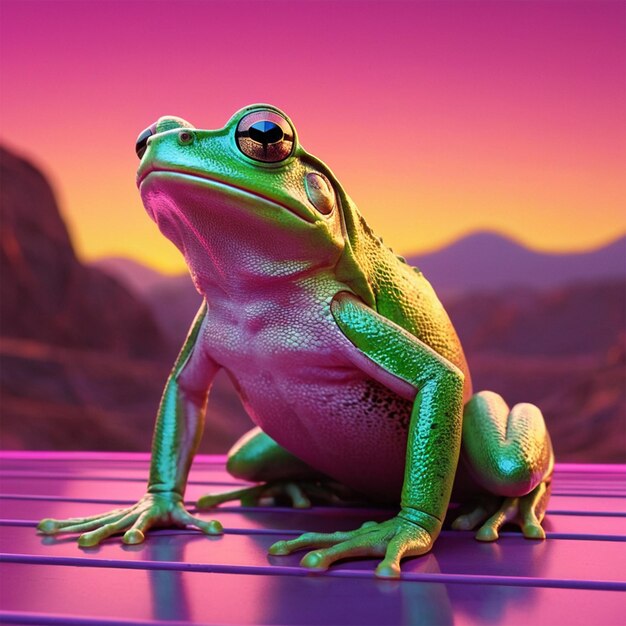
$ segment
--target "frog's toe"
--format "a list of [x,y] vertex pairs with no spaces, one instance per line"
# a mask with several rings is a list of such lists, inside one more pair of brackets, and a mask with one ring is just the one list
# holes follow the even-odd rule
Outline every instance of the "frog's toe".
[[269,548],[270,555],[286,555],[299,550],[313,548],[313,549],[324,548],[335,545],[348,539],[352,536],[352,532],[337,532],[333,533],[306,533],[295,539],[287,541],[282,540],[275,543]]
[[203,510],[213,508],[224,502],[228,502],[228,498],[222,497],[223,494],[207,494],[199,498],[196,503],[195,508],[199,510]]
[[324,557],[324,553],[320,551],[315,551],[309,553],[302,558],[300,562],[300,565],[309,569],[321,571],[325,571],[327,569],[329,564],[326,561]]
[[52,535],[70,533],[83,533],[96,530],[106,524],[110,524],[116,522],[125,517],[125,513],[123,509],[117,509],[107,514],[101,514],[93,516],[78,518],[71,518],[63,520],[45,519],[38,524],[37,529],[40,533],[47,535]]
[[480,541],[487,542],[496,541],[499,537],[499,531],[504,524],[513,520],[517,517],[518,511],[518,498],[506,498],[499,509],[484,523],[476,533],[475,538]]
[[56,534],[59,529],[59,521],[49,518],[41,520],[37,526],[37,531],[43,534],[50,535]]
[[384,578],[391,579],[399,578],[401,574],[401,569],[399,563],[394,561],[392,562],[385,560],[380,563],[377,567],[375,571],[375,575],[380,578]]
[[266,490],[266,485],[258,485],[216,494],[208,494],[200,497],[196,504],[196,508],[201,510],[213,508],[223,503],[238,500],[245,506],[255,506]]
[[98,528],[102,524],[117,520],[121,518],[125,512],[125,509],[119,508],[104,514],[58,520],[49,518],[41,520],[37,526],[37,531],[43,534],[50,535],[61,533],[81,532]]
[[311,549],[300,562],[301,566],[312,570],[323,571],[329,568],[335,561],[364,557],[384,557],[376,569],[376,576],[383,578],[397,578],[400,574],[400,563],[403,557],[424,555],[432,547],[433,539],[429,532],[414,522],[409,521],[399,516],[381,523],[365,522],[360,528],[353,531],[331,533],[333,534],[306,533],[296,539],[288,541],[279,541],[270,547],[270,555],[284,555],[302,549]]
[[485,524],[477,531],[475,535],[475,539],[482,542],[492,542],[498,540],[499,537],[498,528],[492,525]]
[[400,576],[400,562],[404,557],[421,555],[429,551],[432,545],[432,539],[428,532],[415,524],[395,518],[381,524],[367,525],[349,533],[336,533],[335,536],[340,536],[343,540],[327,548],[317,549],[305,555],[301,562],[301,566],[317,570],[326,570],[335,562],[340,560],[367,557],[384,557],[376,569],[376,576],[383,578],[396,578]]
[[307,494],[310,486],[306,483],[299,484],[292,481],[272,481],[262,484],[217,494],[209,494],[201,497],[196,504],[197,509],[206,509],[213,508],[226,502],[239,500],[242,506],[258,506],[263,499],[271,499],[275,501],[287,500],[293,508],[311,508],[311,501]]
[[277,556],[282,556],[290,554],[291,551],[287,541],[283,540],[279,540],[281,541],[276,542],[269,547],[268,551],[270,555]]
[[[277,489],[276,495],[286,495],[292,503],[293,508],[297,508],[302,509],[311,508],[311,501],[302,488],[296,482],[288,482]],[[273,495],[270,491],[270,495]]]
[[476,506],[476,508],[469,512],[458,516],[452,523],[451,527],[456,530],[472,530],[480,523],[486,520],[490,512],[482,505]]
[[535,524],[522,524],[522,532],[526,538],[531,539],[542,540],[546,538],[546,535],[544,530],[538,522]]
[[327,479],[317,480],[284,480],[268,483],[263,497],[273,497],[275,501],[288,501],[293,508],[310,508],[313,503],[334,505],[358,500],[357,494],[339,483]]
[[535,488],[532,492],[520,499],[519,511],[520,515],[520,524],[523,533],[526,538],[531,539],[542,540],[546,538],[545,532],[541,525],[549,495],[549,487],[546,483],[542,483]]
[[127,531],[123,536],[123,543],[130,545],[133,545],[141,543],[145,540],[145,534],[139,529],[134,528]]
[[223,534],[223,526],[218,520],[211,520],[207,521],[192,515],[186,511],[182,510],[176,512],[175,521],[183,525],[196,527],[204,533],[210,535],[219,535]]
[[364,540],[360,537],[356,536],[351,539],[344,541],[326,549],[316,550],[305,555],[301,560],[300,565],[307,568],[315,570],[323,571],[327,569],[335,562],[339,560],[351,558],[383,556],[385,553],[385,547],[380,544]]
[[500,528],[506,523],[513,523],[520,527],[524,536],[529,539],[541,540],[546,538],[545,532],[541,525],[549,495],[549,485],[542,483],[525,496],[504,499],[498,510],[481,526],[476,535],[476,539],[480,541],[494,541],[498,539]]
[[[94,547],[106,539],[125,530],[134,524],[139,517],[139,513],[129,513],[118,517],[117,521],[113,521],[102,525],[94,530],[90,530],[81,534],[78,540],[78,544],[82,547]],[[76,527],[74,527],[74,532],[77,532]],[[82,528],[81,530],[87,530],[87,528]]]

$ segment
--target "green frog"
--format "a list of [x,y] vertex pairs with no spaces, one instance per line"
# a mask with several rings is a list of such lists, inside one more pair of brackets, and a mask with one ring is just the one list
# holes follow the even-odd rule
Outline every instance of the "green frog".
[[495,541],[504,522],[517,523],[527,539],[545,539],[541,523],[547,506],[554,460],[550,439],[540,409],[525,402],[510,408],[498,394],[485,390],[473,395],[469,368],[453,325],[426,277],[391,251],[371,230],[331,170],[302,147],[292,121],[278,108],[260,103],[240,110],[220,130],[199,130],[181,118],[165,115],[139,135],[137,184],[147,212],[163,234],[181,250],[203,302],[166,384],[155,425],[148,493],[133,506],[90,517],[42,521],[37,528],[44,534],[80,533],[79,545],[92,546],[119,532],[126,544],[142,543],[149,528],[192,525],[209,534],[222,533],[221,524],[190,514],[182,503],[188,474],[202,434],[207,397],[217,371],[226,370],[256,427],[233,446],[226,467],[233,476],[259,484],[249,488],[200,498],[197,508],[209,508],[235,498],[247,503],[268,494],[287,493],[294,506],[308,506],[312,496],[349,490],[375,501],[397,505],[400,511],[384,523],[369,522],[351,532],[311,533],[272,545],[270,553],[278,556],[306,549],[301,566],[324,571],[336,560],[368,556],[380,558],[375,575],[388,578],[400,576],[400,559],[428,553],[438,536],[451,498],[468,506],[452,523],[454,529],[476,529],[477,540]]

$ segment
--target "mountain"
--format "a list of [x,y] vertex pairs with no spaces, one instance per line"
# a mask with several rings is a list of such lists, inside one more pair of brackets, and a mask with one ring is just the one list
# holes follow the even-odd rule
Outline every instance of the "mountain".
[[113,277],[142,299],[149,307],[157,324],[165,338],[173,348],[179,348],[185,338],[189,327],[201,303],[201,299],[187,274],[175,275],[165,275],[135,260],[122,257],[106,257],[91,263],[92,266]]
[[163,353],[164,345],[163,338],[149,308],[144,301],[109,275],[95,268],[86,266],[78,260],[49,184],[41,173],[30,163],[5,149],[0,149],[0,174],[2,185],[0,196],[0,217],[2,224],[0,236],[0,261],[2,268],[0,311],[0,336],[17,339],[32,340],[65,347],[112,351],[127,356],[150,358]]
[[172,276],[161,274],[157,271],[136,261],[118,257],[108,257],[94,261],[92,265],[107,273],[126,285],[131,289],[149,305],[158,324],[163,333],[174,347],[180,347],[188,329],[201,303],[201,298],[192,283],[188,273]]
[[431,253],[410,255],[407,259],[408,263],[419,268],[438,291],[463,292],[481,290],[496,290],[511,286],[525,286],[537,289],[545,289],[576,282],[626,277],[626,235],[594,251],[578,253],[544,253],[531,250],[509,238],[493,232],[478,232],[462,238],[448,246]]
[[574,358],[578,356],[591,355],[603,356],[611,351],[625,331],[626,313],[626,286],[623,280],[606,279],[601,281],[575,283],[540,291],[527,288],[508,288],[492,292],[470,292],[456,295],[444,293],[442,299],[466,350],[472,353],[503,354],[508,355]]
[[[485,231],[468,235],[434,252],[408,255],[406,261],[421,270],[439,293],[448,292],[459,294],[464,292],[487,291],[498,291],[510,287],[526,287],[536,289],[547,289],[578,282],[588,282],[626,278],[626,235],[605,246],[592,251],[577,253],[548,253],[531,250],[510,238],[497,233]],[[94,265],[116,277],[139,293],[148,294],[166,283],[183,285],[188,281],[186,272],[177,277],[165,276],[134,260],[113,257],[97,260]]]
[[[598,250],[574,254],[551,254],[534,252],[503,236],[488,232],[480,232],[468,236],[436,252],[408,257],[406,261],[422,270],[446,304],[460,314],[452,316],[466,345],[480,344],[482,349],[487,349],[490,342],[512,350],[515,341],[521,346],[532,346],[543,340],[544,350],[549,347],[557,353],[584,342],[591,350],[598,340],[605,346],[615,329],[623,324],[621,302],[626,276],[626,236]],[[149,304],[162,330],[174,344],[179,345],[200,303],[200,298],[186,273],[179,276],[163,276],[135,261],[108,258],[97,261],[98,267],[127,284]],[[594,302],[602,305],[604,297],[611,300],[601,319],[595,316]],[[514,327],[521,324],[520,328],[528,327],[531,319],[536,319],[535,327],[526,333],[529,337],[521,338]],[[549,310],[553,319],[548,324],[540,317]],[[503,322],[512,306],[516,307],[508,322]],[[556,326],[562,329],[555,334],[550,331]],[[578,285],[573,291],[568,291],[568,285]],[[568,332],[563,332],[562,325],[567,324]],[[594,285],[603,293],[594,293]],[[606,291],[604,284],[614,285]]]
[[158,271],[130,258],[120,257],[108,257],[91,262],[91,266],[97,268],[114,277],[118,280],[134,293],[144,294],[153,288],[168,278]]
[[49,184],[41,172],[26,160],[4,149],[0,149],[1,208],[0,257],[2,276],[0,287],[0,387],[2,413],[2,447],[40,449],[145,449],[149,448],[154,412],[173,356],[147,304],[114,278],[97,269],[83,265],[78,259]]

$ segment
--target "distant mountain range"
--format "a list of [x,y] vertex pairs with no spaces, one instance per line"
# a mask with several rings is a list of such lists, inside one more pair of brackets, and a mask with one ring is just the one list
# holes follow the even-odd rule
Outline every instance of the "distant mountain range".
[[[533,353],[541,342],[540,353],[545,354],[603,352],[623,326],[626,315],[623,302],[626,295],[626,236],[602,248],[585,253],[555,254],[535,252],[504,236],[491,232],[477,232],[433,253],[406,257],[409,263],[421,269],[433,285],[446,306],[466,347],[481,351],[500,347],[506,351]],[[173,276],[164,275],[134,260],[119,257],[101,259],[94,264],[123,283],[149,305],[158,324],[173,348],[179,346],[201,301],[187,273]]]
[[449,290],[457,292],[492,290],[510,287],[525,286],[537,289],[545,289],[575,283],[626,277],[626,235],[594,251],[575,253],[549,253],[533,251],[511,239],[493,232],[477,232],[458,240],[450,245],[432,253],[412,255],[406,259],[410,264],[420,268],[437,290]]
[[[579,282],[591,282],[599,280],[626,278],[626,235],[605,246],[593,251],[577,253],[549,253],[534,251],[507,237],[493,232],[476,232],[434,252],[407,256],[407,261],[421,270],[438,291],[459,293],[481,291],[491,291],[522,286],[541,290]],[[95,265],[117,277],[138,293],[146,294],[161,285],[177,281],[176,277],[166,276],[134,260],[119,257],[99,259]]]

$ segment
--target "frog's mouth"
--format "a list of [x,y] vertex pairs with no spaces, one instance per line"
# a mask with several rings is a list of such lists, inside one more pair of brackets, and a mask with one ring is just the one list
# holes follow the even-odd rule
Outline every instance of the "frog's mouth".
[[141,193],[143,183],[149,178],[159,178],[166,181],[171,180],[177,182],[183,182],[187,181],[192,185],[200,185],[208,188],[235,202],[239,200],[241,205],[247,204],[251,201],[285,211],[307,223],[313,225],[316,220],[314,215],[304,207],[283,203],[236,184],[201,174],[165,168],[154,168],[143,172],[136,182]]

